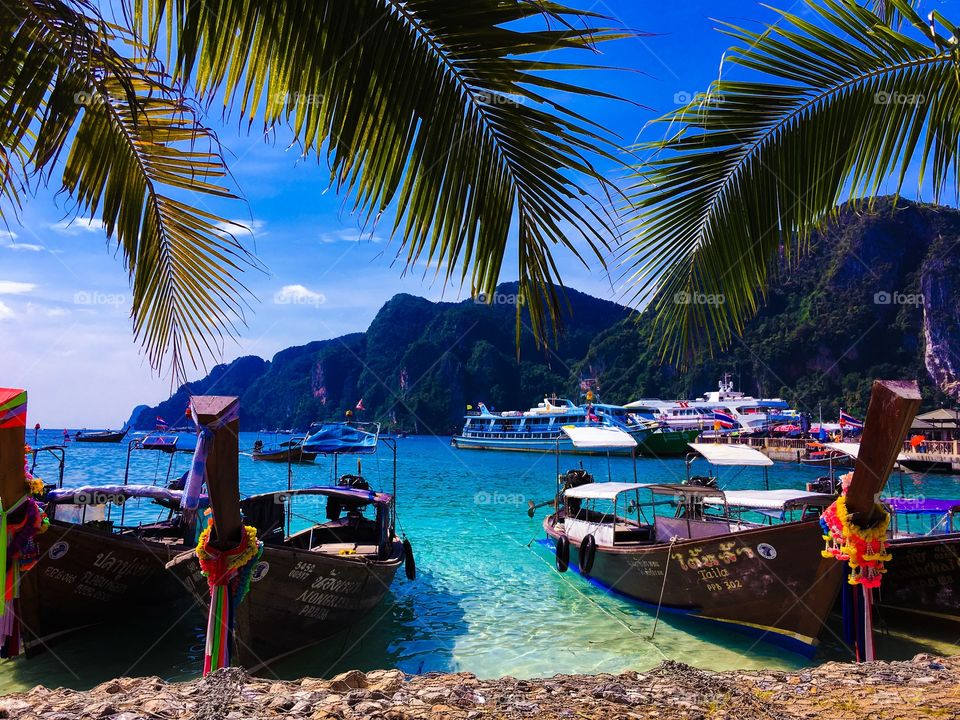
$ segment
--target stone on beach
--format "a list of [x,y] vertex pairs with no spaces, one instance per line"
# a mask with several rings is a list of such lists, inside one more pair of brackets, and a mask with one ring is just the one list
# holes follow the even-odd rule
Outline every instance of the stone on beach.
[[960,717],[960,657],[942,658],[921,654],[908,662],[850,664],[830,663],[797,672],[743,671],[711,672],[670,661],[643,673],[629,671],[616,675],[575,675],[529,680],[510,678],[482,680],[469,673],[431,674],[407,677],[400,670],[350,671],[327,680],[313,678],[270,682],[249,676],[237,668],[223,669],[206,678],[185,683],[167,683],[155,677],[115,679],[84,692],[38,687],[24,693],[0,698],[0,717],[21,720],[188,720],[302,719],[307,720],[480,720],[484,718],[550,718],[575,719],[625,718],[667,720],[787,720],[804,718],[893,720],[909,717]]

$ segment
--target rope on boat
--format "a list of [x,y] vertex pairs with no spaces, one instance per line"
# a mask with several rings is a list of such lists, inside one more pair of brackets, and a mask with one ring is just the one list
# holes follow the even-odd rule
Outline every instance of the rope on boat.
[[650,639],[653,640],[657,630],[664,592],[673,548],[678,539],[678,536],[672,536],[670,544],[667,553],[664,570],[662,583],[656,612],[654,625]]

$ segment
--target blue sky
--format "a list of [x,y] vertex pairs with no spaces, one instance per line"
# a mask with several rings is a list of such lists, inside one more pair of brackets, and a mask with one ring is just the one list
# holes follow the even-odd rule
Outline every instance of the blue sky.
[[[28,201],[17,220],[8,214],[9,230],[0,230],[0,385],[26,388],[30,393],[31,420],[49,427],[118,427],[136,403],[155,403],[169,395],[170,379],[156,375],[142,358],[133,337],[129,315],[130,291],[122,264],[98,223],[73,218],[68,200],[49,191]],[[328,187],[328,174],[315,158],[301,159],[282,137],[269,143],[231,122],[208,118],[228,151],[228,164],[247,202],[220,208],[226,216],[253,227],[256,236],[249,242],[267,270],[244,277],[258,299],[238,342],[224,347],[224,362],[249,353],[268,358],[285,347],[365,329],[381,305],[397,292],[407,292],[435,299],[461,300],[469,291],[444,286],[422,267],[403,273],[403,262],[394,262],[398,244],[387,240],[388,227],[362,233],[345,200]],[[617,17],[622,25],[654,35],[603,45],[601,63],[642,72],[601,71],[587,74],[589,84],[650,108],[606,101],[571,99],[578,111],[598,120],[628,143],[635,140],[647,122],[676,106],[676,101],[706,88],[716,76],[729,39],[715,30],[717,19],[755,28],[777,16],[753,0],[654,2],[647,0],[609,0],[573,4]],[[598,296],[617,300],[622,288],[596,267],[586,268],[562,254],[558,260],[566,284]],[[955,18],[960,0],[923,0],[924,13],[935,7]],[[799,11],[802,3],[770,0],[777,7]],[[512,263],[508,260],[501,280],[516,279]]]

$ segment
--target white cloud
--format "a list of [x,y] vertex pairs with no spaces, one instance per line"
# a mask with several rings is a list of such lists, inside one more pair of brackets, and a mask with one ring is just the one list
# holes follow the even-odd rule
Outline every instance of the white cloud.
[[14,317],[14,313],[12,309],[7,305],[4,302],[0,301],[0,320],[10,319]]
[[279,291],[274,294],[274,303],[278,305],[309,305],[318,306],[326,303],[326,296],[320,293],[311,290],[300,284],[284,285]]
[[324,232],[320,233],[319,238],[321,243],[328,244],[343,242],[360,242],[381,243],[385,241],[385,238],[373,232],[365,232],[354,229],[347,229],[331,232]]
[[241,240],[245,236],[257,235],[260,236],[264,234],[260,231],[265,227],[265,222],[261,220],[230,220],[218,222],[214,225],[220,232],[225,234],[229,233]]
[[67,220],[51,225],[50,228],[63,234],[72,235],[76,235],[82,232],[93,233],[102,233],[106,230],[102,221],[88,218],[75,218],[72,220]]
[[43,246],[35,244],[16,242],[18,236],[15,232],[7,230],[0,230],[0,248],[18,251],[41,251],[45,249]]
[[11,295],[16,295],[25,294],[31,292],[37,287],[35,284],[16,281],[0,280],[0,295],[6,294]]

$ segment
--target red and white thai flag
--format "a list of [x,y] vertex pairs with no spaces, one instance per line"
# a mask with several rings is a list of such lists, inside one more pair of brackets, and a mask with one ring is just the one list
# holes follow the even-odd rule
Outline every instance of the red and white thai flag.
[[156,425],[157,429],[165,429],[169,426],[163,417],[157,416],[156,419]]
[[363,399],[361,398],[356,405],[355,408],[358,411],[364,411],[365,409],[363,402]]
[[727,429],[732,429],[738,426],[737,420],[728,412],[719,410],[714,410],[714,420],[719,423],[722,428]]
[[859,429],[864,427],[862,421],[847,413],[841,409],[839,420],[840,424],[853,428]]

